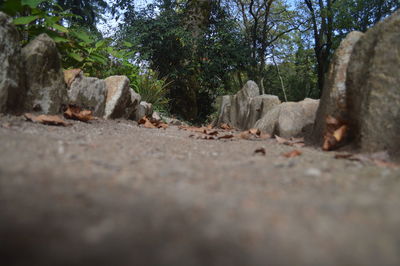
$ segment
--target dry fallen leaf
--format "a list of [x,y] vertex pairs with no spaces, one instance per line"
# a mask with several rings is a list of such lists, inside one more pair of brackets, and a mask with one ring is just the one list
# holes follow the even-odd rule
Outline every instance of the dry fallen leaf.
[[287,146],[303,147],[305,146],[304,142],[304,138],[295,138],[293,137],[289,139],[283,138],[276,135],[274,136],[279,144],[289,145]]
[[334,131],[333,135],[337,142],[341,142],[344,138],[348,128],[346,125],[342,125],[340,128]]
[[234,137],[234,135],[232,134],[228,134],[218,137],[218,139],[230,139]]
[[249,129],[249,133],[255,135],[260,136],[261,135],[261,131],[259,129],[253,128],[251,129]]
[[266,155],[266,151],[265,148],[259,148],[255,150],[254,153],[255,154],[257,154]]
[[67,109],[64,112],[64,117],[68,119],[78,120],[83,122],[87,122],[94,119],[92,111],[88,110],[81,110],[81,108],[75,105],[68,105]]
[[326,132],[324,133],[322,149],[325,151],[327,151],[335,149],[341,145],[346,139],[348,130],[348,126],[343,122],[331,116],[327,116],[326,119]]
[[218,131],[215,130],[211,131],[207,131],[206,129],[205,134],[214,136],[217,135],[218,135]]
[[144,118],[141,118],[138,122],[139,125],[143,125],[143,127],[148,128],[158,128],[154,125],[153,125],[147,117],[142,117]]
[[299,156],[303,153],[302,152],[298,150],[293,150],[293,151],[286,153],[283,154],[283,156],[287,158],[291,158]]
[[37,116],[30,113],[25,113],[24,116],[27,120],[34,122],[41,123],[46,125],[65,126],[69,126],[70,124],[62,119],[62,118],[56,115],[41,115]]
[[234,129],[228,124],[224,123],[220,125],[220,128],[225,130],[229,130]]
[[150,119],[145,116],[139,120],[138,123],[139,125],[143,125],[143,127],[148,128],[153,128],[166,129],[168,128],[168,124],[165,123],[160,120],[154,119]]

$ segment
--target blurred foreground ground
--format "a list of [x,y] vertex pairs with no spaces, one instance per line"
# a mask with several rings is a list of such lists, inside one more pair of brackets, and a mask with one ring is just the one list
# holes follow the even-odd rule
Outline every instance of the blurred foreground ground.
[[[334,159],[334,153],[326,153],[313,148],[300,148],[303,155],[289,159],[280,155],[295,149],[269,140],[256,141],[240,140],[197,140],[188,136],[192,134],[172,126],[166,130],[140,128],[132,121],[96,121],[90,124],[75,121],[71,127],[56,127],[30,123],[21,118],[1,116],[0,121],[0,265],[103,265],[107,266],[132,265],[172,265],[176,266],[213,265],[400,265],[400,169],[378,167],[351,161]],[[254,149],[265,147],[266,155],[254,155]]]

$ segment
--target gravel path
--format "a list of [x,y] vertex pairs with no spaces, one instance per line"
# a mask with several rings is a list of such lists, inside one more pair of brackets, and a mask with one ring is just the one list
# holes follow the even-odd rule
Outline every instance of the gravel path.
[[[56,127],[30,123],[19,117],[0,116],[0,265],[63,265],[67,266],[78,265],[114,266],[125,265],[171,265],[175,266],[208,265],[234,266],[239,265],[400,265],[400,169],[379,167],[352,161],[334,159],[334,154],[307,147],[301,148],[302,156],[289,159],[281,155],[295,148],[278,144],[272,139],[259,141],[239,140],[200,140],[189,137],[190,133],[171,126],[168,130],[139,128],[133,121],[96,121],[90,124],[76,122],[70,127]],[[264,147],[267,155],[254,154],[255,149]]]

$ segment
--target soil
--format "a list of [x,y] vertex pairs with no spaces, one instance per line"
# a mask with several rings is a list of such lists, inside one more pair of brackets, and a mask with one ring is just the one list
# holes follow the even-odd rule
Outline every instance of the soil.
[[[203,140],[190,137],[191,133],[172,126],[167,129],[148,129],[140,127],[133,121],[108,121],[100,120],[89,123],[74,121],[72,126],[66,127],[49,126],[28,122],[20,116],[0,116],[0,265],[105,265],[109,266],[130,265],[228,265],[400,265],[400,168],[379,167],[364,162],[335,159],[334,154],[311,147],[296,148],[279,144],[274,140]],[[296,149],[303,153],[298,157],[288,158],[281,155]],[[257,148],[264,148],[267,154],[253,153]]]

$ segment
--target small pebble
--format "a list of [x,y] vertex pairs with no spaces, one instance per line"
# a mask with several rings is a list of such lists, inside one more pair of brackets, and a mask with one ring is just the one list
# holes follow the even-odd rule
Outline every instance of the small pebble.
[[306,170],[305,174],[308,176],[317,177],[321,176],[322,173],[320,169],[314,168],[310,168]]

